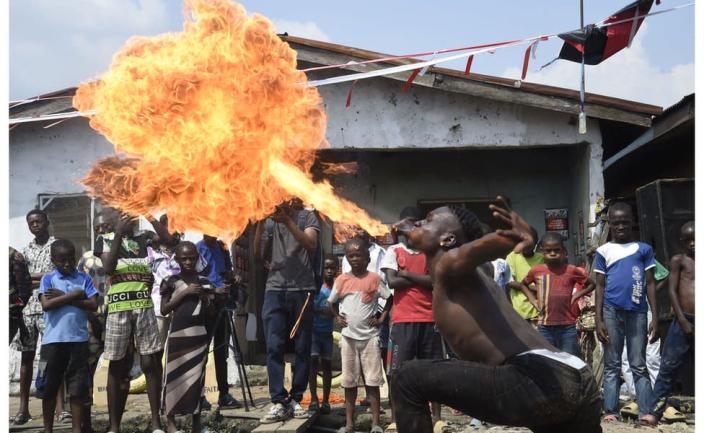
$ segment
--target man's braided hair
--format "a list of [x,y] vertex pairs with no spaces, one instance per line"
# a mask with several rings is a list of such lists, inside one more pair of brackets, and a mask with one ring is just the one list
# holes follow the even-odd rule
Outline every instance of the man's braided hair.
[[462,207],[454,205],[450,205],[449,208],[458,219],[460,223],[467,242],[470,242],[483,236],[483,232],[480,221],[474,213]]

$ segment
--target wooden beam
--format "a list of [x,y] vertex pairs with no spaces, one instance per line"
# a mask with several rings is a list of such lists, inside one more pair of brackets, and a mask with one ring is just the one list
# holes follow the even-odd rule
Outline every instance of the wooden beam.
[[[527,87],[529,83],[524,83],[519,80],[515,81],[514,87],[510,87],[504,84],[495,84],[433,72],[415,78],[413,85],[431,88],[509,103],[529,106],[542,109],[578,115],[579,111],[579,101],[566,97],[544,95],[527,91],[522,87]],[[647,127],[651,126],[651,114],[632,112],[617,108],[591,103],[589,97],[584,109],[589,117],[610,120]],[[300,61],[317,65],[323,65],[344,63],[350,60],[349,56],[345,56],[332,52],[294,44]],[[331,76],[348,73],[372,71],[388,66],[384,64],[368,64],[364,65],[353,65],[340,69],[336,69],[334,73],[330,71],[312,72],[316,77],[323,76]],[[411,71],[384,76],[384,78],[402,82],[408,81]]]

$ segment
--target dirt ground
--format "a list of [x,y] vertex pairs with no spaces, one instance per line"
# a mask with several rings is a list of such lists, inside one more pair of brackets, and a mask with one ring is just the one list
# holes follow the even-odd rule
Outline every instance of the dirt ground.
[[[249,413],[244,413],[241,409],[235,412],[227,410],[219,411],[215,409],[204,414],[204,420],[213,433],[248,433],[258,426],[257,418],[268,408],[268,389],[266,385],[266,373],[255,368],[248,374],[256,407]],[[134,433],[147,431],[148,426],[148,416],[149,406],[146,394],[129,395],[123,420],[123,433]],[[694,425],[685,423],[662,424],[656,428],[646,427],[636,427],[633,423],[625,422],[602,424],[604,433],[656,433],[695,433]],[[523,428],[483,425],[477,429],[469,425],[471,418],[463,415],[455,416],[449,408],[443,408],[443,417],[456,432],[468,433],[476,431],[505,432],[529,432],[530,430]],[[333,406],[332,414],[319,417],[308,432],[325,431],[333,431],[344,425],[344,406],[340,403]],[[41,401],[32,397],[30,401],[30,412],[34,418],[27,427],[32,426],[33,428],[22,430],[28,433],[42,431],[41,414]],[[107,407],[93,407],[93,425],[96,433],[105,433],[107,429]],[[366,408],[358,406],[358,413],[355,427],[355,431],[368,432],[371,426],[371,417]],[[390,412],[387,401],[382,401],[383,412],[381,422],[384,427],[390,422]],[[10,415],[16,414],[19,404],[18,396],[10,396]],[[232,387],[231,392],[238,400],[242,400],[240,387]],[[179,421],[186,432],[190,432],[189,422],[185,419]],[[57,430],[70,429],[70,423],[54,425]],[[340,390],[333,390],[334,394],[341,395]],[[363,387],[360,391],[360,399],[363,398]],[[247,418],[235,417],[235,415],[248,417]],[[315,426],[324,428],[319,430]]]

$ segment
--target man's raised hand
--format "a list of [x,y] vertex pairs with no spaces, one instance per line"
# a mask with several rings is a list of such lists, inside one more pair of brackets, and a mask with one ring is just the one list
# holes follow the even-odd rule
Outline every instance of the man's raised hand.
[[498,234],[513,240],[517,243],[514,248],[514,252],[518,253],[524,250],[535,246],[536,240],[530,225],[518,214],[511,209],[504,197],[498,195],[497,199],[501,206],[492,204],[488,206],[494,218],[512,227],[507,230],[500,229],[495,232]]

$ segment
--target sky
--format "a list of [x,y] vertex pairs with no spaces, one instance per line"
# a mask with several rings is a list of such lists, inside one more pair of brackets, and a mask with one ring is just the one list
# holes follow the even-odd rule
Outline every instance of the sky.
[[[241,1],[249,13],[258,13],[270,18],[279,32],[391,54],[405,54],[563,32],[579,28],[579,0],[542,0],[538,2],[499,0],[491,2],[468,1],[410,2],[401,0],[341,2],[319,1],[252,1]],[[131,35],[147,36],[181,30],[183,3],[177,0],[9,0],[9,62],[10,100],[17,100],[77,85],[81,82],[97,78],[108,69],[112,56]],[[694,91],[694,6],[647,18],[630,47],[598,65],[586,67],[586,90],[590,92],[668,107]],[[555,39],[540,44],[529,66],[526,81],[579,89],[579,64],[559,60],[541,71],[540,66],[557,57],[562,43]],[[475,56],[471,72],[520,79],[525,45]],[[630,0],[585,0],[585,24],[599,21],[627,4]],[[663,0],[660,6],[654,5],[651,12],[689,3],[693,0]],[[446,64],[457,69],[463,69],[464,62]]]

